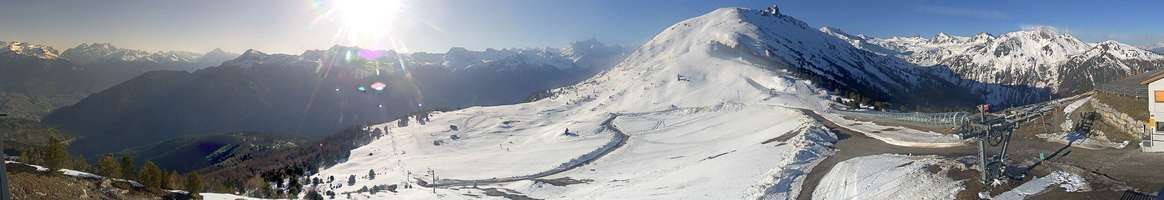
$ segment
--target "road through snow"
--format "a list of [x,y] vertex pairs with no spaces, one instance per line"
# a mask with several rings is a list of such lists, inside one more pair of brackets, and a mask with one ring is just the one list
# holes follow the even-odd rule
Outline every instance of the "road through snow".
[[420,186],[425,187],[442,187],[465,186],[476,186],[482,184],[486,184],[501,183],[535,179],[557,174],[574,169],[598,159],[625,145],[630,136],[624,133],[613,124],[613,121],[622,114],[613,113],[600,124],[603,130],[610,130],[614,134],[609,143],[599,148],[552,169],[534,174],[500,178],[462,180],[456,179],[439,179],[432,183],[426,183],[422,178],[415,178]]

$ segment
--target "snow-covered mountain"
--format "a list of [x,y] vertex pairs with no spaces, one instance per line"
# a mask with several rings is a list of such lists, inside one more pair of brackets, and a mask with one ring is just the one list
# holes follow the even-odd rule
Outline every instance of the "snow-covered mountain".
[[286,54],[269,54],[253,49],[249,49],[234,59],[225,61],[221,64],[224,66],[248,66],[271,63],[274,64],[290,64],[301,61],[318,61],[319,56],[310,56],[320,51],[306,51],[303,56],[290,55]]
[[905,91],[920,92],[921,85],[951,86],[910,63],[855,47],[853,41],[837,38],[843,32],[818,30],[799,20],[773,12],[739,8],[725,8],[672,25],[641,46],[616,67],[580,83],[555,90],[551,97],[532,102],[435,113],[414,121],[407,119],[370,126],[368,132],[385,134],[365,146],[352,150],[349,159],[313,175],[322,179],[352,180],[341,187],[326,184],[317,188],[341,193],[400,184],[438,186],[435,193],[426,187],[395,187],[397,192],[349,197],[360,199],[412,199],[467,198],[489,192],[493,195],[570,199],[672,199],[688,197],[715,199],[796,199],[805,176],[815,164],[832,153],[831,145],[837,137],[802,110],[824,111],[830,105],[828,89],[858,90],[891,98],[908,98]]
[[[738,23],[742,26],[709,37],[724,38],[738,37],[738,39],[725,42],[715,42],[714,55],[745,60],[754,63],[761,63],[775,71],[789,72],[798,78],[812,81],[820,88],[840,93],[853,92],[883,102],[921,107],[930,105],[945,104],[937,107],[964,105],[976,101],[968,90],[953,85],[951,81],[930,74],[927,69],[890,55],[897,52],[869,43],[869,37],[849,34],[834,27],[811,28],[804,22],[786,15],[751,16],[743,15],[745,19],[754,23]],[[936,97],[924,97],[916,94],[938,94],[946,94]],[[671,42],[667,40],[652,40],[660,43]],[[677,75],[689,76],[683,72],[677,72]],[[686,22],[681,22],[678,26],[683,26]],[[649,48],[648,44],[640,48]]]
[[595,39],[575,42],[565,48],[494,49],[490,48],[483,51],[473,51],[462,48],[452,48],[444,54],[422,53],[415,53],[408,55],[405,61],[414,64],[437,63],[445,67],[456,70],[466,70],[476,67],[494,68],[498,66],[513,66],[518,65],[541,66],[549,66],[561,70],[574,70],[595,68],[597,66],[609,66],[619,61],[624,57],[628,50],[620,46],[603,44]]
[[437,57],[430,53],[424,57],[413,57],[417,60],[411,60],[412,62],[431,63],[439,63],[443,66],[455,70],[467,70],[475,68],[494,66],[511,66],[520,65],[543,66],[549,66],[559,69],[567,69],[575,67],[573,61],[567,57],[563,56],[560,50],[554,48],[532,49],[494,49],[490,48],[483,51],[471,51],[464,48],[450,48],[450,50],[440,56],[440,60],[432,60]]
[[428,67],[437,66],[455,71],[478,70],[493,70],[497,71],[518,70],[527,70],[531,67],[550,68],[554,70],[579,71],[600,70],[612,65],[625,58],[628,50],[620,46],[604,44],[592,39],[573,43],[567,48],[529,48],[499,49],[489,48],[482,51],[474,51],[458,47],[454,47],[444,53],[428,53],[424,52],[408,53],[400,53],[389,50],[372,50],[338,45],[326,50],[309,50],[300,55],[274,54],[267,54],[253,49],[245,52],[237,58],[224,63],[228,65],[252,65],[258,63],[271,63],[318,62],[330,57],[349,57],[353,59],[374,60],[385,70],[397,70],[401,64],[412,67]]
[[226,52],[220,51],[203,54],[178,51],[170,51],[150,53],[144,51],[118,48],[106,43],[85,44],[60,52],[49,46],[24,42],[8,42],[0,41],[0,96],[0,110],[5,110],[17,117],[36,119],[59,107],[75,103],[86,96],[149,71],[160,70],[175,70],[190,71],[215,65],[235,57]]
[[226,52],[218,48],[204,54],[182,51],[168,51],[148,52],[140,50],[119,48],[108,43],[84,43],[61,52],[50,46],[25,42],[12,42],[0,41],[0,55],[11,57],[32,57],[44,60],[66,60],[74,64],[83,65],[102,63],[127,63],[173,65],[188,65],[198,63],[214,63],[229,60],[238,56],[237,54]]
[[1153,45],[1147,46],[1146,45],[1145,49],[1149,49],[1151,51],[1155,52],[1155,53],[1164,55],[1164,42],[1161,42]]
[[[1045,89],[1057,95],[1070,95],[1090,90],[1094,84],[1098,84],[1155,69],[1164,68],[1164,57],[1142,49],[1112,41],[1097,43],[1088,43],[1080,40],[1068,33],[1058,31],[1052,28],[1043,27],[1007,33],[997,37],[986,33],[981,33],[971,37],[954,36],[942,33],[931,38],[913,37],[897,37],[885,39],[872,39],[867,41],[897,52],[891,54],[920,66],[945,66],[953,76],[946,77],[965,79],[958,84],[968,87],[985,90],[989,93],[1009,93],[983,84],[993,84],[1031,87],[1033,89]],[[1022,91],[1012,95],[992,95],[993,102],[1029,103]],[[946,70],[934,70],[942,73]]]
[[602,43],[595,39],[588,39],[590,40],[579,41],[571,43],[568,47],[564,48],[559,51],[561,56],[565,57],[574,62],[575,65],[585,68],[594,68],[604,66],[612,66],[622,61],[631,50],[619,45],[609,45]]
[[223,50],[219,48],[216,48],[199,56],[194,62],[201,66],[217,66],[221,64],[225,61],[231,60],[238,57],[241,54],[228,52]]
[[125,64],[144,65],[152,65],[156,68],[163,69],[193,70],[211,66],[216,66],[225,61],[233,59],[238,56],[238,54],[227,52],[220,49],[215,49],[205,53],[199,53],[183,51],[165,51],[149,52],[141,50],[120,48],[108,43],[84,43],[72,48],[68,49],[61,53],[61,57],[75,64],[82,65],[121,65]]
[[1061,66],[1062,76],[1058,91],[1065,94],[1076,94],[1085,92],[1097,85],[1153,70],[1164,69],[1164,56],[1132,46],[1113,41],[1105,41],[1097,44],[1086,51],[1071,57]]
[[65,50],[62,54],[63,57],[77,64],[90,64],[102,62],[149,62],[163,64],[191,63],[201,55],[192,52],[172,51],[161,51],[152,53],[140,50],[119,48],[108,43],[83,43],[76,47]]
[[46,60],[58,59],[60,53],[52,47],[44,45],[22,42],[10,42],[0,41],[0,56],[3,56],[11,58],[26,57],[36,58]]

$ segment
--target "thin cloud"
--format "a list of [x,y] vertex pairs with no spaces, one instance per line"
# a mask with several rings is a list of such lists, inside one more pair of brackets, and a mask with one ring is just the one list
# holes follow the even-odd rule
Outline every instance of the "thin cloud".
[[1007,19],[1010,17],[1002,12],[994,10],[988,10],[956,7],[932,5],[917,6],[915,10],[920,13],[938,15],[957,17],[963,17],[996,20],[1002,20]]
[[1055,33],[1064,33],[1071,34],[1070,30],[1069,30],[1047,25],[1029,24],[1022,24],[1021,26],[1020,24],[1020,29],[1024,31],[1045,31]]

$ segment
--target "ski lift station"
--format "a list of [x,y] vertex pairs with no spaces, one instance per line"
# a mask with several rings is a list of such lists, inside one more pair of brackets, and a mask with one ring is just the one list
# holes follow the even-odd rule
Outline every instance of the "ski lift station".
[[1164,118],[1164,72],[1158,72],[1151,76],[1151,77],[1140,82],[1141,85],[1146,85],[1149,94],[1147,95],[1149,115],[1148,123],[1149,129],[1149,134],[1147,134],[1143,141],[1143,150],[1146,152],[1164,152],[1164,123],[1156,123],[1159,119]]

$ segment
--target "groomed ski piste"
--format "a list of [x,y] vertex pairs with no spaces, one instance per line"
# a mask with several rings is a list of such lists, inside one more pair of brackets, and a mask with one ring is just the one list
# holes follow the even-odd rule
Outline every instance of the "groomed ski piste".
[[[414,120],[402,127],[394,121],[368,127],[384,131],[384,136],[352,151],[347,161],[321,170],[312,177],[334,181],[312,188],[318,191],[333,191],[336,199],[650,199],[797,199],[805,178],[815,165],[833,153],[837,136],[818,121],[802,112],[827,113],[831,98],[811,82],[795,78],[777,62],[755,63],[749,57],[764,55],[785,59],[789,52],[773,52],[765,42],[782,41],[786,45],[803,45],[792,49],[816,49],[822,54],[848,55],[833,47],[851,44],[808,27],[803,22],[787,16],[762,16],[761,11],[738,8],[724,8],[673,25],[642,46],[619,65],[579,84],[555,90],[553,97],[522,104],[472,108],[431,114],[429,122],[421,126]],[[395,188],[395,192],[358,192],[361,188]],[[922,146],[932,138],[913,140]],[[879,71],[861,75],[877,78]],[[810,70],[854,70],[814,68]]]

